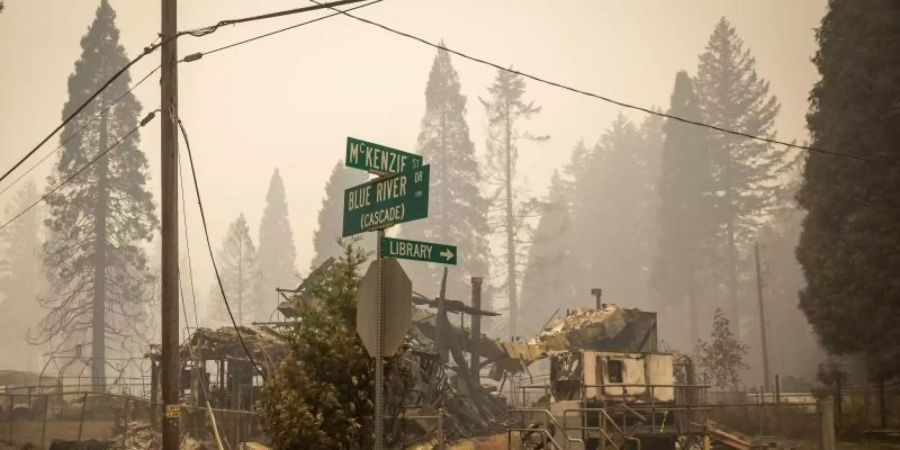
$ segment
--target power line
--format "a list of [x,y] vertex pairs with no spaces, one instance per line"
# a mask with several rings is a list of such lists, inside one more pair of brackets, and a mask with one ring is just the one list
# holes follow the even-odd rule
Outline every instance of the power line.
[[[206,51],[187,55],[179,62],[191,62],[212,54],[248,43],[267,37],[307,25],[336,16],[341,14],[341,12],[337,12],[303,22],[266,33],[242,40]],[[365,4],[346,9],[345,12],[367,7],[379,3],[384,0],[375,0]]]
[[171,38],[163,40],[158,37],[150,44],[144,48],[142,52],[114,73],[100,88],[96,90],[77,108],[35,146],[21,158],[0,177],[0,184],[14,171],[30,158],[51,138],[69,123],[97,97],[116,80],[136,63],[169,41],[184,35],[189,35],[198,37],[207,35],[212,33],[222,26],[239,24],[259,20],[273,18],[310,11],[339,6],[346,4],[359,2],[364,0],[341,0],[333,2],[315,5],[242,18],[225,20],[220,21],[214,25],[197,29],[178,32]]
[[155,112],[159,110],[154,110],[149,113],[137,126],[133,128],[111,145],[104,150],[100,152],[93,158],[83,166],[55,186],[40,198],[22,210],[0,226],[1,231],[15,221],[32,209],[38,204],[44,201],[64,185],[79,175],[123,142],[139,129],[151,121],[155,116]]
[[[719,132],[777,145],[781,145],[806,151],[867,162],[878,163],[896,164],[900,161],[888,159],[851,154],[823,148],[797,144],[767,137],[755,135],[665,113],[598,94],[507,67],[502,66],[496,63],[449,48],[441,44],[437,44],[422,38],[352,14],[333,8],[329,8],[339,13],[367,24],[440,50],[444,50],[462,58],[530,79],[537,82],[559,88],[590,97],[625,108],[640,111],[644,113],[677,121],[687,124],[709,129]],[[326,6],[316,0],[309,0],[317,5]]]
[[[84,131],[87,127],[98,119],[102,113],[109,110],[161,68],[161,66],[157,66],[148,73],[99,113],[95,115],[79,129],[65,138],[57,148],[43,157],[36,163],[12,181],[0,191],[0,197],[13,186],[39,166],[45,162],[51,155],[59,151],[72,139]],[[236,42],[204,52],[188,55],[178,62],[190,62],[200,58],[200,57],[212,54],[264,38],[330,18],[342,14],[339,12],[335,12],[315,19],[309,20],[283,28]],[[375,0],[368,3],[350,8],[344,11],[351,11],[369,6],[384,1],[382,0]],[[158,37],[151,45],[155,45],[159,39]],[[9,170],[11,171],[15,170],[17,166]]]
[[[184,185],[184,181],[181,162],[179,158],[178,165],[179,180],[181,187],[181,192],[182,212],[184,228],[185,248],[189,272],[190,288],[192,296],[193,308],[195,320],[195,324],[199,329],[199,319],[197,309],[196,296],[190,251],[190,243],[189,238]],[[187,320],[187,314],[185,311],[185,320]]]
[[257,364],[251,353],[247,347],[239,327],[236,321],[229,305],[220,274],[218,270],[210,240],[207,225],[194,163],[191,149],[186,131],[182,122],[179,117],[178,125],[185,143],[188,154],[191,171],[204,233],[210,258],[219,289],[227,311],[242,348],[250,363],[264,380],[266,376]]
[[20,180],[32,172],[36,168],[47,160],[52,155],[59,152],[71,139],[80,134],[89,126],[102,116],[102,114],[108,111],[114,106],[145,81],[161,67],[158,66],[148,73],[115,100],[103,109],[97,114],[92,116],[82,127],[65,138],[63,140],[58,147],[44,156],[36,163],[30,167],[25,172],[21,174],[0,191],[0,197],[13,186],[17,184]]
[[178,32],[176,36],[189,35],[196,37],[201,37],[213,33],[223,26],[239,24],[259,20],[274,18],[306,12],[327,8],[332,8],[343,5],[362,1],[364,0],[341,0],[328,3],[318,3],[314,6],[297,8],[235,19],[222,20],[213,25],[184,31]]
[[65,118],[61,123],[0,177],[0,182],[6,179],[10,174],[24,163],[28,159],[53,136],[64,127],[101,93],[131,67],[143,58],[151,53],[157,48],[164,44],[160,43],[153,43],[144,48],[140,54],[121,68],[98,89],[91,94],[79,107]]

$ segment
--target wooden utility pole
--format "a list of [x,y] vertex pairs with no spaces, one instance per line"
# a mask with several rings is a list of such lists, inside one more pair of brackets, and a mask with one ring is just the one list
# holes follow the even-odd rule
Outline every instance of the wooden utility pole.
[[178,157],[177,118],[177,0],[162,0],[161,33],[162,44],[161,59],[161,199],[162,276],[161,303],[162,324],[161,347],[161,385],[163,409],[162,432],[162,450],[175,450],[179,449],[179,378],[180,374],[179,347],[178,272],[178,255],[177,172]]
[[482,307],[481,295],[482,285],[482,277],[471,277],[472,291],[472,307],[474,310],[471,321],[471,341],[470,345],[471,361],[471,371],[476,382],[480,384],[480,351],[481,323],[482,317],[478,312]]
[[763,291],[763,284],[761,276],[759,253],[759,246],[757,241],[754,245],[755,255],[756,282],[759,312],[763,366],[764,393],[770,393],[770,373],[768,353],[767,343],[766,320],[765,315]]

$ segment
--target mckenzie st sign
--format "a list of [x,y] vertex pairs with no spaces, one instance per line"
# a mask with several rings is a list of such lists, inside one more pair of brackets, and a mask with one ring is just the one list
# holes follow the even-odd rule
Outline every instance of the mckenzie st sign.
[[382,257],[388,257],[444,264],[456,265],[457,261],[457,250],[456,246],[441,244],[417,241],[389,238],[386,237],[381,240],[380,251]]
[[364,170],[379,175],[387,175],[400,173],[423,166],[423,159],[421,155],[406,152],[355,138],[348,137],[347,142],[345,164],[348,167]]
[[424,218],[428,216],[430,166],[426,165],[386,178],[378,179],[346,189],[344,194],[343,227],[342,236],[346,237],[364,232],[386,228],[392,225]]

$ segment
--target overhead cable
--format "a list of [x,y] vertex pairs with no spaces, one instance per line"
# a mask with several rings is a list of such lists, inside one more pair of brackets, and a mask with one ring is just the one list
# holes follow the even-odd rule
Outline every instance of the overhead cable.
[[89,126],[101,117],[103,113],[107,112],[114,106],[145,81],[161,67],[158,66],[143,77],[115,100],[104,108],[98,113],[92,116],[83,126],[63,139],[63,140],[57,148],[43,156],[38,162],[31,166],[12,181],[0,191],[0,197],[12,187],[36,168],[43,163],[52,155],[59,152],[71,139],[80,134]]
[[[206,51],[187,55],[179,62],[190,62],[198,60],[203,57],[225,50],[278,34],[287,31],[317,22],[342,14],[342,12],[337,12],[302,22],[286,27],[232,43]],[[373,1],[344,10],[343,12],[351,11],[363,8],[382,2],[384,0],[373,0]]]
[[364,0],[342,0],[329,3],[319,4],[312,6],[281,11],[236,19],[223,20],[211,26],[178,32],[175,36],[163,40],[158,37],[143,49],[141,53],[115,72],[107,81],[96,90],[57,126],[36,145],[0,176],[0,183],[7,179],[11,173],[17,169],[36,153],[39,149],[70,122],[96,98],[123,74],[139,61],[160,47],[172,40],[184,35],[189,35],[198,37],[213,33],[222,26],[239,24],[258,20],[274,18],[283,16],[339,6],[347,4],[359,2]]
[[187,151],[200,214],[207,246],[219,290],[225,305],[228,314],[244,352],[251,364],[260,376],[265,379],[266,375],[258,365],[246,345],[239,327],[233,315],[215,259],[210,239],[201,196],[191,149],[187,134],[183,123],[179,118],[178,123]]
[[13,222],[21,217],[33,208],[38,204],[44,201],[64,185],[68,183],[110,152],[127,139],[140,128],[150,122],[155,117],[155,113],[159,110],[155,110],[150,112],[147,116],[142,119],[138,126],[133,128],[111,145],[99,153],[84,165],[52,188],[40,198],[23,209],[0,226],[0,232]]
[[364,0],[340,0],[328,3],[318,3],[313,6],[292,9],[235,19],[222,20],[213,25],[178,32],[177,36],[186,35],[201,37],[213,33],[223,26],[234,25],[259,20],[275,18],[290,15],[312,11],[327,8],[333,8],[347,4],[356,3]]
[[[462,58],[530,79],[537,82],[559,88],[590,97],[625,108],[640,111],[644,113],[677,121],[691,125],[713,130],[722,133],[738,136],[771,144],[795,148],[800,150],[867,162],[876,163],[896,164],[900,161],[890,159],[853,154],[812,146],[793,143],[763,136],[756,135],[654,110],[650,108],[632,104],[558,82],[517,70],[449,48],[444,45],[432,42],[425,39],[349,13],[335,8],[330,8],[338,13],[397,35],[408,38],[428,46],[454,54]],[[316,0],[309,0],[319,5],[326,6]]]
[[144,48],[142,52],[113,74],[100,88],[96,90],[45,137],[0,177],[0,183],[4,180],[15,170],[19,167],[47,142],[53,136],[69,123],[101,93],[131,67],[143,58],[151,53],[164,43],[152,43]]

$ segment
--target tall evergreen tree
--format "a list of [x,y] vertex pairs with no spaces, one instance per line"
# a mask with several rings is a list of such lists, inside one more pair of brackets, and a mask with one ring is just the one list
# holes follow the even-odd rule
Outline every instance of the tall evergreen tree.
[[[37,327],[41,314],[37,296],[40,283],[40,244],[38,236],[39,224],[39,211],[32,210],[0,232],[0,337],[7,367],[25,370],[37,370],[37,347],[29,346],[26,337]],[[37,200],[37,187],[30,180],[17,194],[15,199],[7,209],[7,216],[11,216]]]
[[[900,375],[900,328],[895,324],[900,311],[900,280],[896,275],[900,267],[900,164],[867,163],[820,153],[808,153],[805,163],[804,180],[797,200],[807,211],[797,255],[807,280],[800,296],[801,306],[828,350],[841,354],[858,354],[868,361],[870,375],[878,381]],[[807,120],[814,146],[868,158],[900,160],[900,75],[900,27],[900,3],[888,0],[848,2],[831,1],[817,33],[819,48],[814,60],[821,77],[811,92]]]
[[[771,371],[783,375],[811,379],[818,364],[824,359],[822,350],[810,325],[803,313],[798,301],[798,293],[807,285],[795,253],[800,236],[802,219],[805,215],[795,202],[789,202],[786,207],[772,218],[762,231],[759,241]],[[751,329],[754,333],[748,337],[751,360],[761,361],[753,367],[762,367],[758,321]]]
[[[579,291],[586,292],[593,287],[600,287],[611,301],[633,306],[643,306],[647,298],[648,275],[656,244],[654,236],[657,197],[659,138],[656,130],[651,137],[645,137],[640,129],[620,114],[593,149],[583,157],[583,169],[579,170],[575,179],[573,215],[577,228],[577,259],[583,263],[583,277]],[[641,128],[658,130],[658,123],[652,122]]]
[[[142,303],[150,286],[146,276],[146,256],[142,244],[150,240],[157,223],[151,194],[147,189],[147,160],[138,146],[139,136],[135,131],[112,151],[47,198],[49,217],[45,222],[49,234],[44,251],[44,264],[52,290],[42,300],[42,305],[49,310],[41,323],[43,342],[53,342],[57,351],[90,342],[93,375],[97,387],[105,385],[106,349],[114,346],[107,338],[120,342],[134,335],[134,326],[142,322]],[[132,93],[125,94],[131,77],[126,72],[64,128],[63,136],[77,136],[66,143],[48,180],[53,187],[80,169],[97,154],[104,151],[138,125],[140,105]],[[68,80],[69,99],[61,114],[66,117],[128,61],[115,24],[115,12],[106,0],[102,0],[87,34],[81,40],[82,54]],[[116,104],[112,102],[124,95]]]
[[524,192],[524,184],[520,184],[517,170],[518,142],[522,140],[545,141],[550,136],[536,136],[520,129],[520,122],[540,113],[542,108],[524,99],[525,82],[522,77],[504,70],[499,70],[494,82],[488,89],[489,99],[479,99],[487,111],[489,128],[487,147],[487,182],[495,187],[491,195],[493,203],[492,219],[494,223],[489,223],[492,229],[502,230],[503,241],[500,246],[503,250],[501,257],[506,280],[503,289],[507,295],[508,307],[508,336],[519,336],[518,282],[526,252],[527,235],[530,230],[527,217],[534,213],[535,205]]
[[[254,320],[262,317],[258,315],[261,311],[253,296],[253,291],[259,278],[258,263],[256,249],[251,239],[248,224],[242,212],[237,219],[230,224],[228,231],[220,249],[217,261],[222,282],[231,310],[238,325],[248,325]],[[211,289],[211,302],[212,320],[223,325],[231,324],[219,287],[216,283]]]
[[[447,295],[452,298],[467,298],[470,291],[469,276],[488,276],[489,247],[487,240],[488,230],[486,217],[487,205],[478,188],[482,178],[475,155],[475,147],[469,136],[469,128],[465,119],[467,98],[461,94],[458,74],[451,64],[450,54],[441,48],[435,56],[425,91],[425,110],[417,143],[418,151],[427,163],[432,165],[428,220],[405,224],[402,230],[402,236],[429,241],[453,243],[458,246],[460,265],[448,272]],[[411,268],[410,274],[416,289],[427,295],[437,292],[441,278],[442,266],[421,264]]]
[[256,302],[265,313],[270,305],[273,310],[276,304],[273,300],[275,287],[291,288],[297,285],[298,277],[295,266],[296,253],[293,237],[288,218],[288,209],[283,182],[277,168],[271,178],[266,198],[266,205],[260,223],[258,257],[259,278],[256,287]]
[[[325,193],[322,201],[322,205],[318,213],[318,227],[314,234],[313,242],[315,255],[312,260],[312,267],[318,266],[330,257],[337,259],[344,253],[342,247],[338,242],[341,236],[343,213],[343,197],[345,189],[366,182],[368,178],[365,172],[345,167],[343,161],[339,161],[334,167],[325,187]],[[356,245],[367,253],[372,252],[374,248],[373,241],[364,238]]]
[[535,229],[528,255],[528,261],[522,282],[521,323],[522,335],[527,336],[535,334],[557,309],[574,307],[578,296],[572,280],[576,272],[573,251],[574,245],[574,226],[571,215],[571,195],[570,188],[557,172],[553,172],[547,200],[541,206],[541,216]]
[[[720,133],[709,133],[706,140],[713,165],[713,192],[720,225],[722,270],[719,276],[728,290],[728,305],[726,311],[734,324],[739,327],[738,316],[740,250],[747,247],[755,238],[762,222],[776,201],[780,175],[785,162],[786,149],[776,148],[762,142]],[[754,135],[775,138],[774,121],[780,106],[775,97],[769,94],[769,83],[756,74],[755,60],[727,20],[723,18],[717,24],[699,61],[698,71],[694,85],[698,97],[702,120],[710,124]]]
[[[712,186],[712,168],[707,152],[705,133],[691,125],[669,120],[663,126],[664,138],[659,189],[660,202],[657,221],[659,232],[658,251],[651,274],[651,294],[662,313],[661,318],[688,325],[668,327],[674,331],[687,329],[688,335],[676,336],[683,348],[691,348],[700,337],[700,318],[709,315],[701,310],[701,298],[708,297],[712,282],[709,277],[711,268],[710,251],[715,248],[717,223],[710,193]],[[668,113],[693,120],[700,120],[700,111],[692,80],[686,72],[682,71],[676,75]]]

